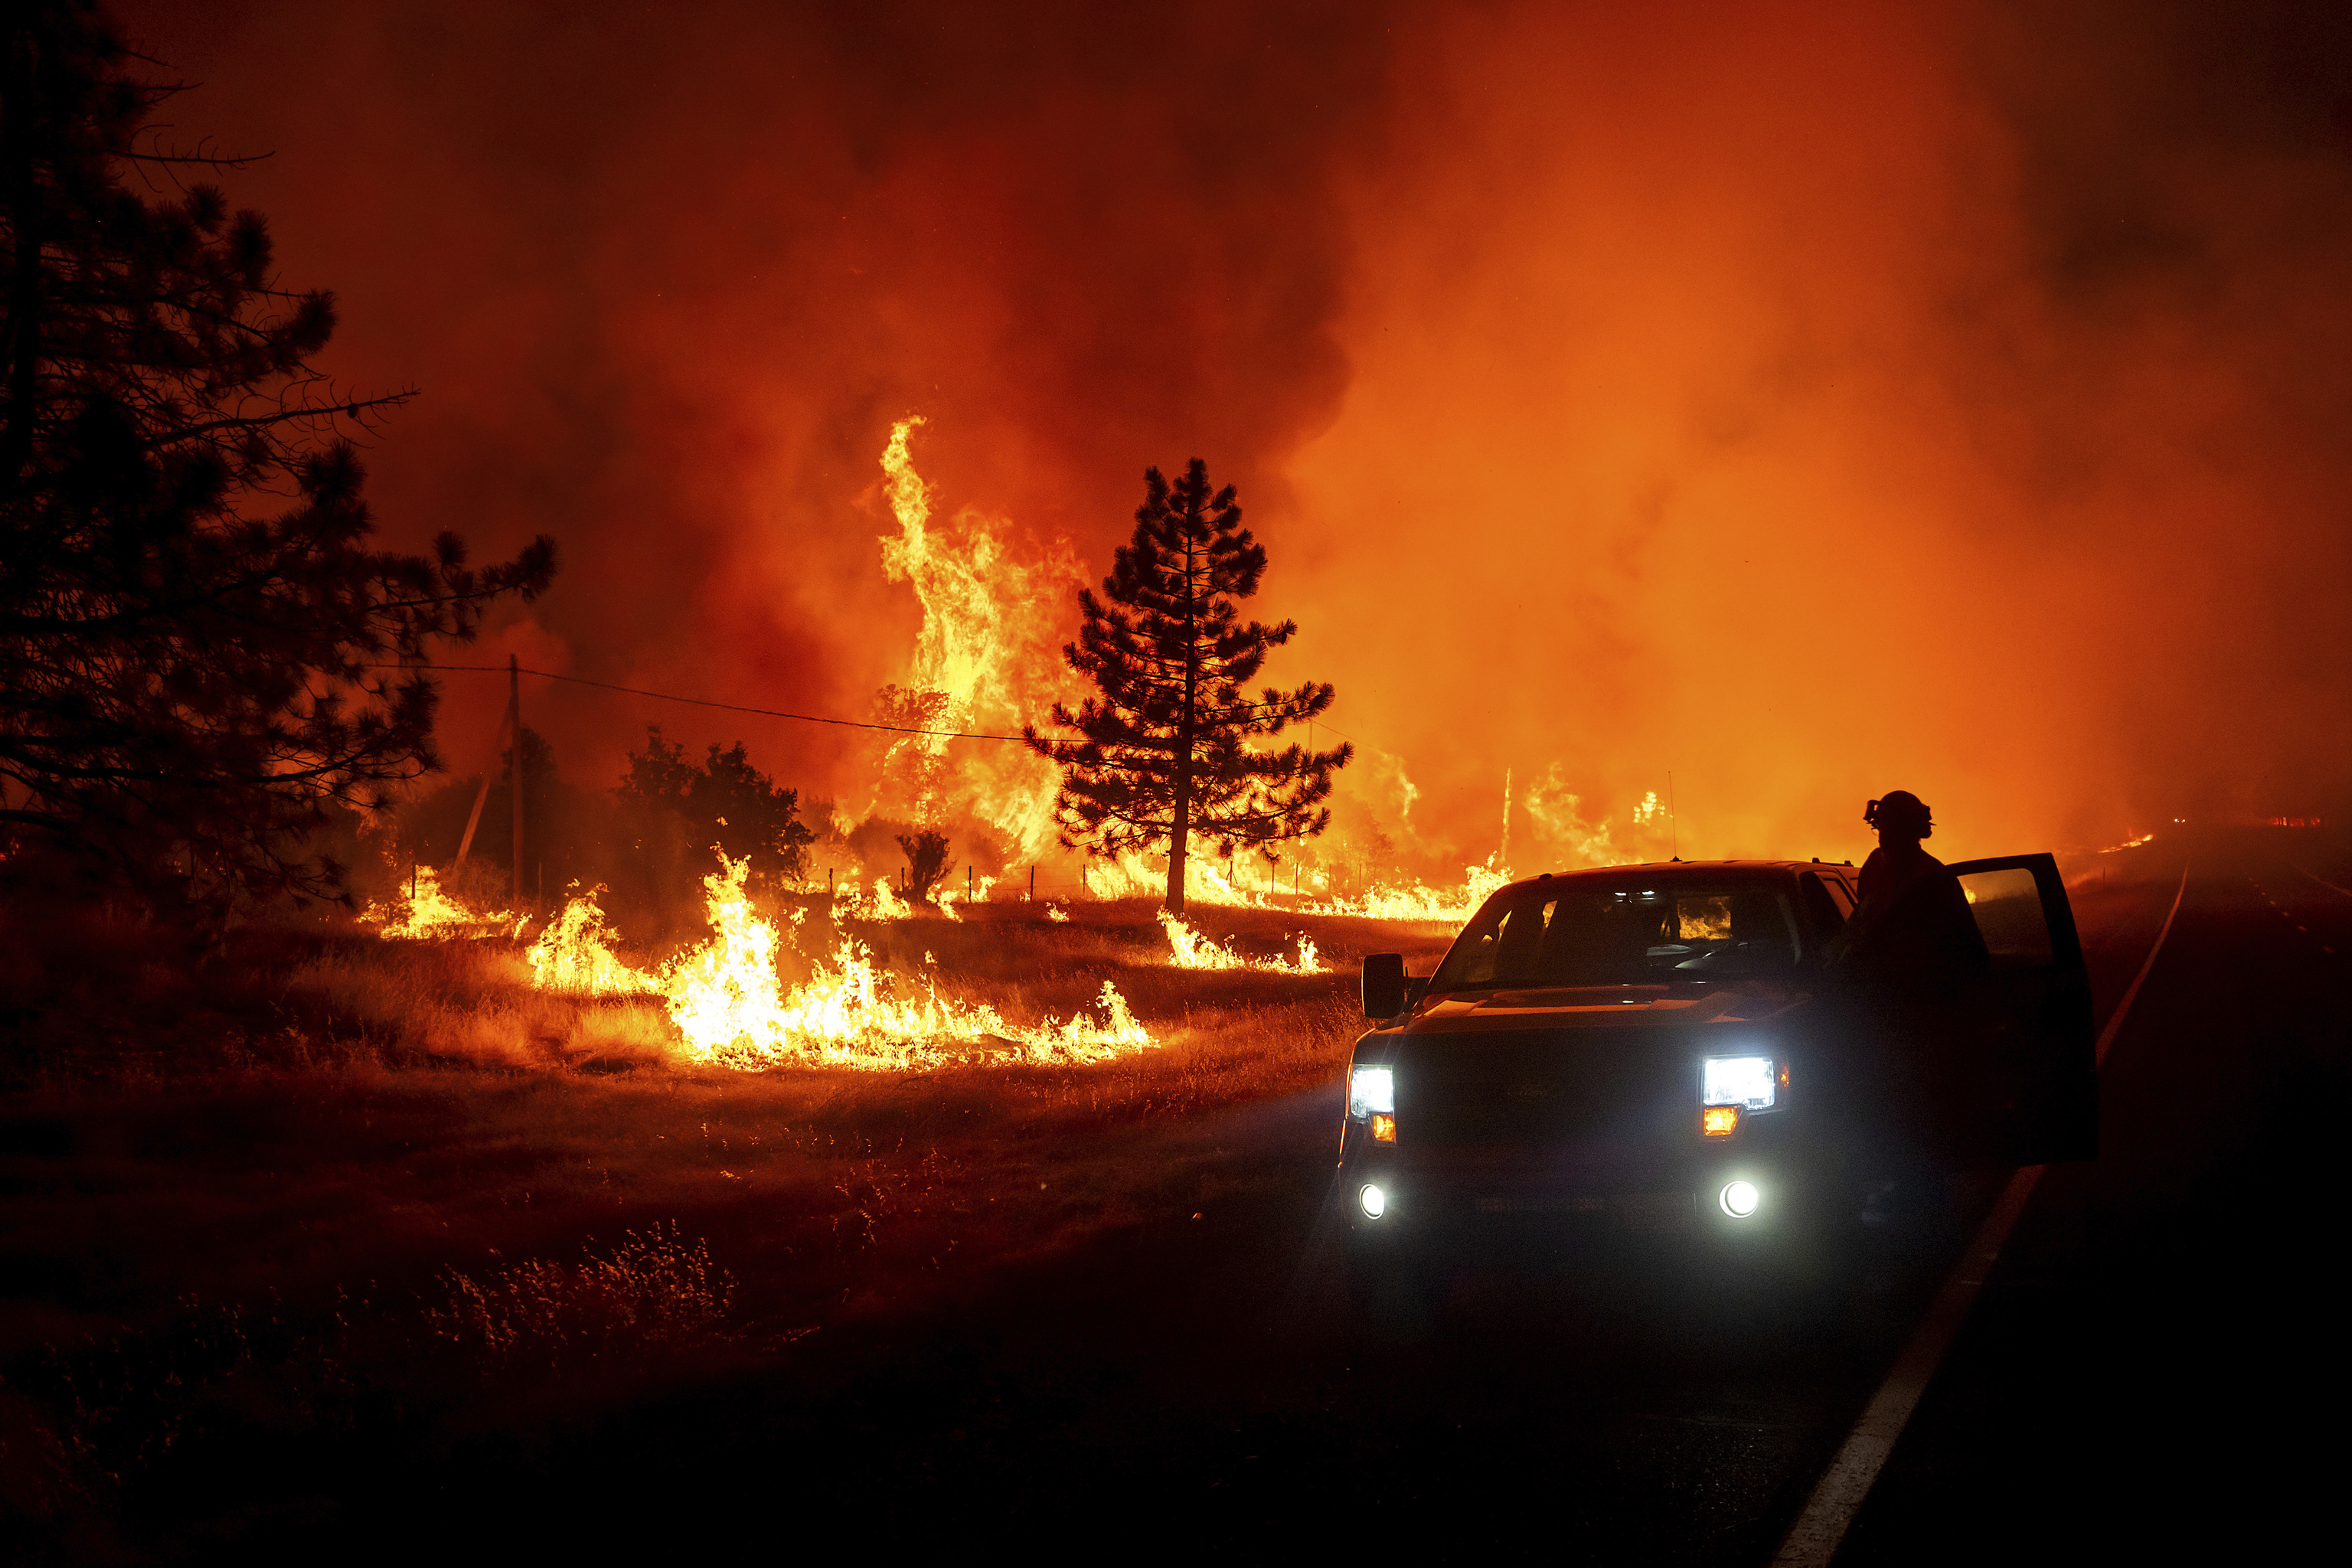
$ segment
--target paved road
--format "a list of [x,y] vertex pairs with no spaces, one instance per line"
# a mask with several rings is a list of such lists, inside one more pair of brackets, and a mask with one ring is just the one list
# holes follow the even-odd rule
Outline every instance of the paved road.
[[2102,1078],[2105,1113],[2101,1160],[2051,1171],[1848,1539],[1840,1565],[2030,1560],[2296,1561],[2336,1523],[2345,1406],[2340,1205],[2352,1096],[2343,1004],[2352,942],[2352,882],[2298,834],[2216,836],[2184,845],[2189,880],[2178,925],[2116,1043]]
[[[1402,1548],[1447,1560],[1499,1549],[1591,1563],[1764,1563],[1940,1280],[1972,1215],[1889,1247],[1858,1276],[1800,1288],[1669,1268],[1554,1283],[1475,1282],[1440,1331],[1381,1343],[1349,1334],[1318,1228],[1334,1112],[1320,1096],[1252,1109],[1184,1131],[1213,1187],[1200,1221],[1127,1231],[999,1279],[953,1316],[829,1330],[775,1376],[693,1395],[530,1454],[485,1454],[382,1483],[385,1516],[434,1517],[470,1501],[543,1549],[575,1532],[610,1550],[636,1530],[669,1550],[740,1531],[782,1552],[853,1530],[881,1550],[1006,1538],[1038,1552]],[[2352,945],[2352,900],[2294,872],[2272,840],[2251,836],[2134,851],[2078,891],[2102,1017],[2139,967],[2189,864],[2180,919],[2109,1058],[2104,1159],[2050,1173],[1848,1540],[1842,1563],[2114,1557],[2113,1547],[2208,1527],[2248,1540],[2322,1505],[2324,1456],[2288,1418],[2306,1407],[2332,1414],[2342,1380],[2320,1321],[2336,1231],[2321,1213],[2338,1122],[2352,1111],[2333,998]],[[1963,1207],[1979,1213],[2000,1182],[1979,1182]]]

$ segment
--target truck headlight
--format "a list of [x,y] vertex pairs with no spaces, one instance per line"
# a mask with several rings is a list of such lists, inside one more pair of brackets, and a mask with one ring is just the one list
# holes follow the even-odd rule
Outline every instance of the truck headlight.
[[1382,1066],[1353,1066],[1349,1071],[1349,1114],[1353,1119],[1360,1121],[1375,1113],[1393,1114],[1395,1110],[1392,1068]]
[[1775,1058],[1765,1056],[1738,1056],[1704,1058],[1702,1079],[1702,1107],[1734,1105],[1748,1112],[1770,1108],[1776,1103]]

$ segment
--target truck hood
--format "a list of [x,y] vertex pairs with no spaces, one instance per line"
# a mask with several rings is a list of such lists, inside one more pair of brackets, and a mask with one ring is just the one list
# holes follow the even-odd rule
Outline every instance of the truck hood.
[[1491,1032],[1519,1033],[1538,1028],[1549,1031],[1685,1029],[1715,1026],[1749,1026],[1769,1021],[1804,1004],[1809,994],[1798,984],[1778,980],[1751,980],[1726,985],[1698,997],[1670,996],[1664,986],[1582,987],[1451,994],[1424,1001],[1400,1029],[1380,1032],[1417,1037]]

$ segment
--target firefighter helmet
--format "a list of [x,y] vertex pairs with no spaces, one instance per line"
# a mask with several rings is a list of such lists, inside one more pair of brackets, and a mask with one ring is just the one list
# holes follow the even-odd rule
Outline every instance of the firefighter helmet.
[[1864,814],[1865,823],[1874,827],[1925,838],[1932,836],[1933,825],[1930,808],[1914,794],[1898,790],[1867,803]]

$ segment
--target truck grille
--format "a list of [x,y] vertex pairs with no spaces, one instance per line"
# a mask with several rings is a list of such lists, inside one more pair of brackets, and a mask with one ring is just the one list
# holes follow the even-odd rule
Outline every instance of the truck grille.
[[1696,1115],[1696,1047],[1679,1031],[1651,1037],[1629,1029],[1483,1032],[1407,1037],[1395,1058],[1401,1150],[1498,1150],[1582,1145],[1654,1152],[1686,1137]]

